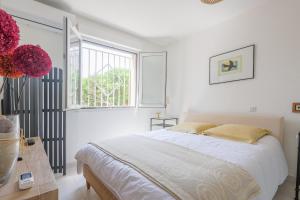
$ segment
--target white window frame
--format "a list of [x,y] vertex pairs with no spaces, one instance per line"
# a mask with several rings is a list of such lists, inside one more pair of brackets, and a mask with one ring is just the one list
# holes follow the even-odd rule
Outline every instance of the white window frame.
[[[65,53],[64,58],[65,62],[64,67],[65,65],[65,74],[66,78],[64,82],[65,92],[64,96],[66,105],[65,106],[66,110],[79,109],[108,109],[131,108],[166,108],[166,96],[167,74],[167,52],[142,52],[138,49],[131,48],[127,46],[100,39],[95,37],[83,34],[80,33],[80,38],[82,42],[88,42],[105,47],[122,51],[130,53],[135,55],[134,78],[132,78],[134,85],[132,83],[134,90],[134,95],[131,95],[131,99],[135,99],[133,103],[127,106],[121,105],[123,106],[88,106],[82,105],[82,69],[83,61],[82,57],[83,53],[80,51],[80,73],[79,77],[80,83],[80,100],[79,105],[68,105],[67,99],[68,93],[67,87],[69,79],[67,78],[68,72],[67,66],[68,66],[69,55],[68,36],[68,32],[65,32],[65,41],[67,41],[64,47],[65,49]],[[141,91],[142,85],[141,75],[143,66],[142,65],[142,54],[160,55],[164,55],[165,60],[165,65],[163,73],[165,74],[164,79],[165,84],[164,85],[164,91],[163,102],[159,104],[144,104],[141,98],[142,90]],[[64,25],[65,29],[69,31],[70,26],[68,27],[69,23],[65,23],[69,20],[67,18]],[[82,49],[83,44],[80,48]]]
[[[82,37],[80,33],[78,31],[76,27],[74,27],[72,22],[68,17],[64,17],[63,19],[64,35],[64,47],[63,45],[64,51],[63,59],[64,61],[64,67],[63,65],[64,71],[64,91],[65,91],[63,96],[64,100],[63,99],[65,111],[66,110],[73,109],[80,109],[80,100],[82,99],[79,99],[79,105],[77,104],[73,105],[69,105],[69,95],[68,93],[70,85],[69,84],[69,75],[70,71],[68,67],[70,63],[69,56],[70,43],[69,39],[71,36],[71,30],[79,39],[79,48],[81,48]],[[81,53],[79,50],[79,69],[81,72]],[[81,97],[81,77],[79,77],[79,87],[80,89],[79,94]]]
[[[165,51],[161,51],[163,52],[140,52],[139,57],[139,81],[138,100],[138,106],[141,108],[166,108],[166,103],[167,75],[167,52]],[[162,99],[162,103],[145,103],[143,99],[143,67],[144,69],[143,62],[143,57],[154,57],[156,56],[161,56],[165,61],[162,71],[163,75],[163,81],[164,83],[163,88],[164,86],[163,94],[161,94]]]

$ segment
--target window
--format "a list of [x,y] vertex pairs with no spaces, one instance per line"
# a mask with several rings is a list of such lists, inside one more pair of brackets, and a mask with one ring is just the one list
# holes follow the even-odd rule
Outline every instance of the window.
[[[65,99],[65,108],[69,109],[87,107],[87,108],[108,107],[131,107],[136,106],[136,100],[138,100],[138,107],[157,107],[162,108],[166,107],[167,59],[167,52],[139,52],[138,55],[125,47],[116,47],[112,43],[107,46],[107,42],[98,43],[96,39],[89,38],[81,34],[68,18],[64,19],[64,48],[65,52],[64,61],[65,83],[64,81]],[[139,60],[139,66],[137,66],[137,60]],[[137,67],[139,73],[137,76]],[[139,84],[137,87],[137,81]]]
[[[137,55],[134,53],[119,49],[109,47],[99,44],[83,40],[80,45],[81,53],[78,53],[78,48],[70,49],[70,67],[69,72],[71,77],[69,77],[69,87],[71,91],[69,92],[70,104],[73,104],[79,101],[81,107],[122,107],[135,106],[136,94],[136,71]],[[78,67],[78,59],[81,63],[81,67]],[[82,57],[79,60],[77,56]],[[78,74],[78,69],[80,69]]]
[[167,52],[155,52],[149,53],[145,52],[141,52],[139,59],[140,63],[139,68],[140,79],[139,80],[139,107],[157,107],[162,108],[166,106],[166,85],[167,79],[166,81],[167,75]]
[[81,53],[80,48],[81,42],[74,38],[72,39],[74,39],[70,44],[70,48],[69,55],[70,53],[69,61],[69,65],[70,67],[68,73],[68,81],[69,79],[68,87],[69,85],[68,92],[68,100],[70,105],[78,105],[80,102],[81,97],[80,96],[81,93],[80,88],[80,57]]

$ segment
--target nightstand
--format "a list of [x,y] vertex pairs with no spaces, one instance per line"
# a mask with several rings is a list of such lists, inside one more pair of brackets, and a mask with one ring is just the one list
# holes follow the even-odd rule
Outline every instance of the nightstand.
[[178,118],[172,117],[168,117],[164,118],[150,118],[150,129],[151,131],[154,126],[158,126],[164,128],[170,127],[178,124]]
[[[12,174],[7,184],[0,188],[0,199],[3,200],[58,200],[58,187],[54,175],[50,166],[48,158],[44,150],[44,147],[39,137],[35,138],[35,144],[31,146],[25,146],[24,151],[22,155],[23,160],[16,163],[15,171]],[[34,184],[32,188],[24,190],[18,190],[18,178],[20,174],[29,171],[33,173],[34,180]]]

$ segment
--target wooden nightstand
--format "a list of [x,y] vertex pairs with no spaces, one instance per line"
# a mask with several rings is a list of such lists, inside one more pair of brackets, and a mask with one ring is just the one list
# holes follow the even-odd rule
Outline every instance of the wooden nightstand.
[[[168,117],[164,118],[150,118],[150,130],[152,130],[153,126],[159,126],[163,128],[165,128],[173,126],[178,124],[178,118],[172,117]],[[171,122],[173,121],[173,123],[169,123]],[[175,121],[175,125],[174,123]]]
[[[35,140],[35,144],[31,146],[26,146],[22,156],[23,160],[17,162],[15,171],[11,176],[7,184],[0,188],[0,199],[3,200],[50,200],[58,200],[58,189],[54,175],[50,166],[48,158],[44,150],[41,140],[37,137]],[[22,191],[18,189],[18,176],[22,173],[30,170],[33,174],[34,180],[34,185],[32,188]]]

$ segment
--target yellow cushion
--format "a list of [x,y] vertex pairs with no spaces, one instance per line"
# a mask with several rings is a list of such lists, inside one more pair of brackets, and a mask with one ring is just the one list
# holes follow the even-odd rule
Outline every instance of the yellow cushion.
[[249,126],[245,125],[233,124],[225,124],[220,126],[206,130],[203,133],[204,135],[215,136],[233,140],[240,141],[248,143],[254,143],[265,135],[270,134],[270,131],[265,129]]
[[168,128],[168,130],[180,132],[189,133],[200,133],[207,129],[209,129],[217,126],[215,125],[210,123],[206,123],[190,122],[184,122],[175,126]]

